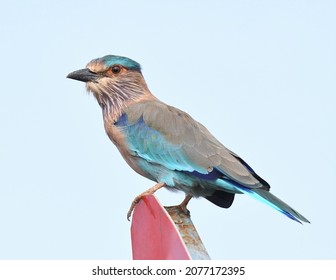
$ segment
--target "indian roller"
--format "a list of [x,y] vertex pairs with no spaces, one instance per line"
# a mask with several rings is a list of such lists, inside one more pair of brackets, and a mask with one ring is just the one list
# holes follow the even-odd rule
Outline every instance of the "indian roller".
[[133,202],[127,215],[128,220],[135,206],[145,195],[152,194],[160,188],[165,187],[170,190],[177,190],[182,191],[187,195],[181,204],[182,209],[188,211],[186,205],[192,197],[203,197],[221,208],[229,208],[232,204],[236,194],[247,194],[274,208],[288,217],[298,222],[309,222],[306,218],[280,199],[270,193],[270,185],[263,179],[239,156],[227,148],[209,132],[207,128],[195,120],[188,114],[181,110],[166,104],[153,95],[147,86],[143,76],[140,64],[127,57],[112,55],[108,55],[95,59],[88,63],[85,69],[78,70],[68,74],[67,78],[85,82],[87,91],[93,94],[102,110],[105,130],[109,138],[116,146],[125,160],[132,169],[141,175],[157,183],[156,185],[136,197]]

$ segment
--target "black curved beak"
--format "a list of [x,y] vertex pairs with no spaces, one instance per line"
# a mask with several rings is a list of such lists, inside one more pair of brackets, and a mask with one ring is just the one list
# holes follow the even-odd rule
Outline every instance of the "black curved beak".
[[81,69],[70,73],[67,75],[67,79],[68,78],[84,82],[95,82],[99,77],[99,75],[95,73],[90,71],[89,69],[85,68],[86,69]]

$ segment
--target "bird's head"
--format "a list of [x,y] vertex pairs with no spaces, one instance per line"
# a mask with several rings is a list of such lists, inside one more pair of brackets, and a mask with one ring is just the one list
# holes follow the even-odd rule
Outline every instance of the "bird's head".
[[88,91],[93,93],[101,107],[105,110],[112,111],[120,108],[133,100],[141,99],[144,96],[151,95],[148,89],[141,72],[141,67],[139,63],[126,57],[111,55],[107,55],[93,60],[87,64],[86,68],[72,72],[66,77],[68,78],[86,82],[86,87]]

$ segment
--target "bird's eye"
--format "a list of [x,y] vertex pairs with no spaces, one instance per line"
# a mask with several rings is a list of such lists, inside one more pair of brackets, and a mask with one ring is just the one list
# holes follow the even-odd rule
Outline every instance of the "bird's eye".
[[113,74],[117,74],[120,73],[121,69],[121,67],[117,65],[115,67],[114,65],[111,69],[111,70]]

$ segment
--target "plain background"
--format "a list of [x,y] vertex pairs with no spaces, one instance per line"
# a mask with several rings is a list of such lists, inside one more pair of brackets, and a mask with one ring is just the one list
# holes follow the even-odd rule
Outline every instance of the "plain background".
[[[153,185],[151,181],[141,177],[129,168],[105,134],[100,109],[93,97],[86,94],[84,84],[64,78],[69,72],[82,68],[92,59],[108,54],[126,55],[142,64],[144,76],[152,92],[162,100],[187,112],[205,125],[219,140],[249,163],[272,187],[272,192],[284,200],[309,219],[311,224],[300,225],[248,196],[238,196],[230,210],[221,209],[202,199],[192,200],[189,205],[193,221],[212,259],[336,259],[336,124],[336,70],[335,1],[156,1],[37,1],[0,1],[0,67],[1,87],[0,118],[0,259],[131,259],[130,224],[126,219],[128,207],[135,196]],[[184,195],[161,190],[156,194],[164,205],[178,204]]]

